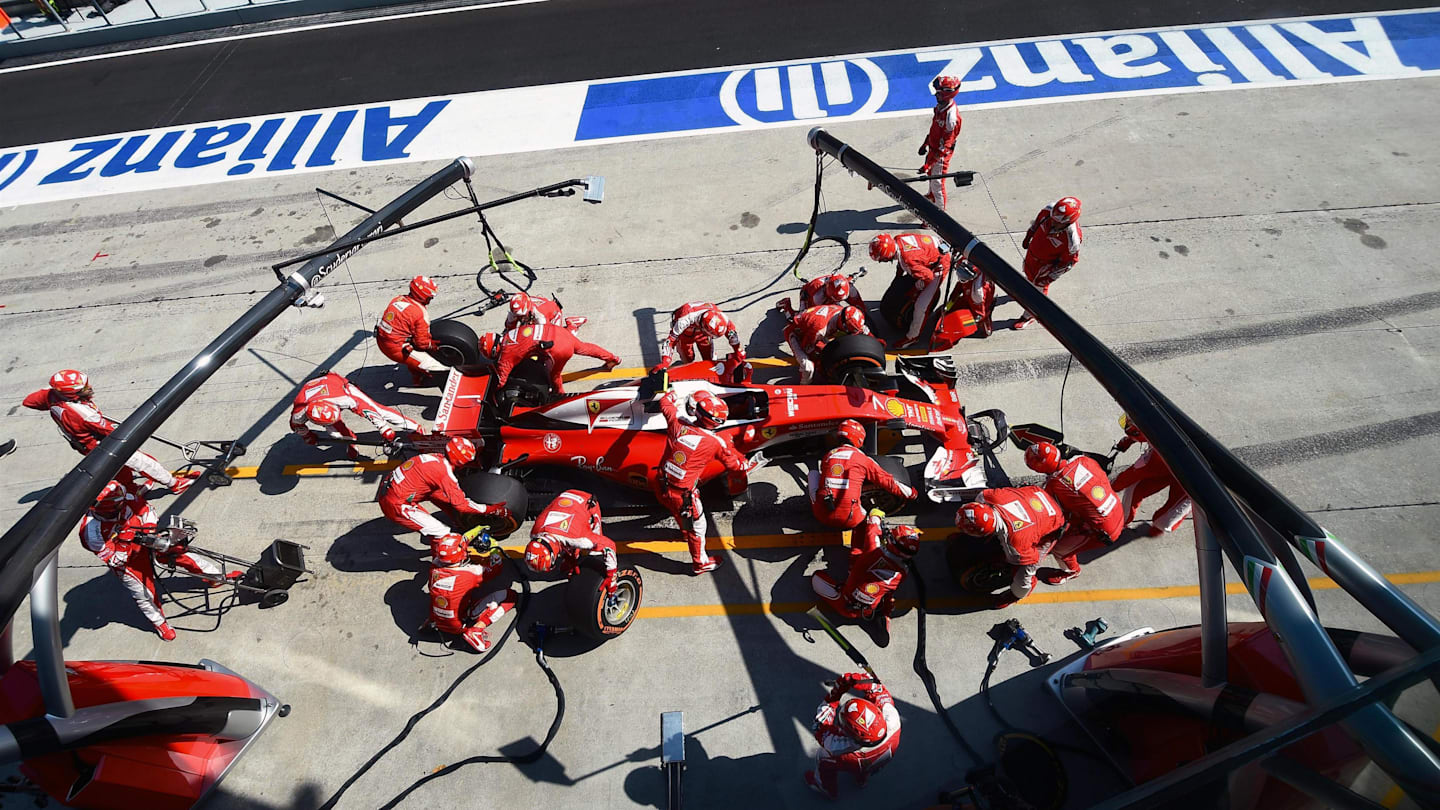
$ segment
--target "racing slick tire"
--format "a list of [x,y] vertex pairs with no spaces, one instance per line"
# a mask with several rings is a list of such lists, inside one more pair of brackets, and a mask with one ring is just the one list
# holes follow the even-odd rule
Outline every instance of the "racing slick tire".
[[528,493],[521,481],[510,476],[477,470],[467,475],[463,475],[457,479],[461,489],[468,498],[476,503],[505,506],[511,514],[507,519],[496,515],[481,515],[459,514],[458,518],[466,530],[482,525],[488,527],[491,537],[497,539],[504,538],[515,532],[527,516],[528,502]]
[[[909,501],[880,488],[871,488],[863,492],[861,498],[861,505],[867,511],[877,507],[888,515],[897,514],[907,506]],[[874,459],[880,467],[895,478],[897,482],[910,486],[911,482],[907,467],[901,458],[893,456],[878,456]]]
[[614,596],[607,596],[602,589],[604,574],[592,568],[581,568],[566,585],[565,599],[567,614],[572,624],[581,635],[592,640],[601,641],[622,634],[633,622],[638,612],[643,595],[643,580],[638,570],[627,567],[616,570],[616,588]]
[[834,384],[847,384],[853,376],[870,372],[884,372],[886,365],[885,347],[882,342],[870,335],[845,335],[829,343],[822,352],[820,365],[825,379]]
[[453,367],[479,365],[483,359],[480,352],[478,336],[469,325],[455,320],[441,319],[431,323],[431,335],[437,347],[431,354],[438,361],[447,366]]
[[505,388],[498,393],[498,402],[502,405],[503,413],[508,414],[518,407],[539,407],[554,399],[554,392],[551,384],[549,358],[543,356],[526,358],[517,363],[509,376]]
[[907,275],[897,274],[882,297],[878,308],[885,321],[895,328],[903,332],[908,330],[913,313],[913,280]]
[[965,592],[976,595],[989,595],[1009,587],[1013,574],[1013,569],[994,542],[958,534],[951,535],[946,551],[947,566],[954,581]]

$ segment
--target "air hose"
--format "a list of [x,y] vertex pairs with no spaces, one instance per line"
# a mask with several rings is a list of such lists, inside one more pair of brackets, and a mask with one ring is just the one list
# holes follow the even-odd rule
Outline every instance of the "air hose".
[[[514,619],[485,656],[459,675],[434,702],[410,717],[403,729],[349,777],[341,787],[321,806],[321,810],[331,810],[353,784],[386,755],[401,744],[424,718],[444,704],[470,676],[491,660],[521,623],[530,602],[531,584],[523,568],[508,560],[515,568],[521,588],[521,595]],[[415,781],[381,807],[393,808],[427,783],[448,775],[469,764],[482,763],[526,764],[535,762],[542,758],[561,727],[565,711],[565,695],[559,680],[549,665],[543,651],[544,632],[535,641],[535,659],[552,687],[556,698],[556,712],[545,737],[534,751],[516,755],[477,755],[448,765]]]

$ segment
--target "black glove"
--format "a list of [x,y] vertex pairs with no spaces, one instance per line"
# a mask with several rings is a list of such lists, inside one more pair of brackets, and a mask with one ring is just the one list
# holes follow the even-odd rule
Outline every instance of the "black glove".
[[926,143],[922,143],[916,154],[921,156],[926,155],[928,147]]

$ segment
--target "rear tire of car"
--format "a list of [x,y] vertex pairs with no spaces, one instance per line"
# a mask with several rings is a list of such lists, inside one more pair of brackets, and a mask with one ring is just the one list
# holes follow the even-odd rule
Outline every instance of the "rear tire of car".
[[913,313],[913,300],[910,294],[913,290],[913,279],[907,275],[897,274],[882,297],[879,306],[880,315],[893,327],[902,332],[908,331]]
[[946,551],[947,566],[955,583],[967,593],[975,595],[989,595],[1008,588],[1014,571],[994,541],[956,533],[949,539]]
[[[898,514],[911,502],[880,488],[870,488],[862,494],[861,503],[867,512],[873,508],[879,508],[888,515]],[[910,475],[902,458],[891,456],[878,456],[875,460],[880,467],[895,478],[898,483],[910,486]]]
[[458,479],[461,490],[472,501],[482,504],[505,506],[509,511],[511,516],[485,515],[478,516],[462,513],[458,516],[465,531],[481,525],[487,527],[493,539],[502,539],[512,534],[527,517],[528,493],[521,481],[510,476],[477,470],[468,474],[461,474]]
[[459,321],[442,319],[432,322],[430,329],[432,338],[438,347],[430,353],[436,360],[449,367],[472,366],[482,362],[478,337],[475,331],[468,325]]
[[826,346],[821,355],[821,367],[825,379],[832,383],[849,385],[862,383],[864,375],[873,372],[883,373],[886,367],[886,357],[884,343],[869,335],[845,335],[833,341]]

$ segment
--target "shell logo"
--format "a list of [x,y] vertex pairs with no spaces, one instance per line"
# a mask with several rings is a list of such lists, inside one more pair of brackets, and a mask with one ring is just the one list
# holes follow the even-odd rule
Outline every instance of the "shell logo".
[[527,338],[531,336],[533,331],[532,327],[526,325],[521,331],[521,336]]
[[1103,500],[1105,495],[1104,490],[1101,486],[1097,485],[1092,488],[1090,493],[1093,500],[1098,501],[1096,502]]
[[872,582],[867,584],[864,589],[867,594],[873,595],[879,592],[879,588],[878,584]]
[[567,507],[573,506],[575,502],[570,499],[566,498],[562,498],[557,501],[557,505],[562,508]]
[[387,310],[384,314],[382,320],[389,322],[394,322],[396,315],[393,310]]
[[899,400],[891,398],[887,400],[885,407],[887,411],[893,416],[898,417],[902,417],[905,412],[904,406]]
[[1044,503],[1037,498],[1031,498],[1028,503],[1033,510],[1038,513],[1039,512],[1044,511]]
[[833,476],[838,476],[843,474],[844,470],[843,466],[839,464],[834,464],[830,469],[830,474]]
[[677,464],[684,464],[687,458],[686,454],[682,451],[676,451],[672,457],[672,461]]
[[415,464],[416,459],[412,458],[404,462],[400,467],[401,470],[410,470]]
[[440,608],[444,608],[448,606],[448,601],[446,597],[442,596],[436,596],[434,601],[434,605]]

